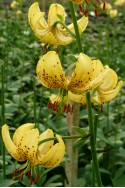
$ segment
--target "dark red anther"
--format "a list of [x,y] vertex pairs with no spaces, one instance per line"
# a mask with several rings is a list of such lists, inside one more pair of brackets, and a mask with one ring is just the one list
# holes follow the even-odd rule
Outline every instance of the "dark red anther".
[[83,9],[81,5],[79,5],[79,6],[81,13],[83,13],[87,18],[88,14],[84,9]]
[[15,169],[14,172],[14,176],[15,178],[18,171],[18,169]]
[[39,182],[38,181],[40,177],[41,176],[37,175],[35,181],[35,182]]
[[34,181],[34,179],[31,175],[30,180],[30,184],[31,186]]
[[58,106],[59,102],[54,102],[54,105],[53,103],[52,109],[58,111]]
[[51,101],[48,101],[48,102],[47,106],[49,110],[51,107]]
[[31,176],[31,170],[29,170],[27,174],[27,177],[30,178]]
[[64,105],[63,112],[66,112],[67,105]]
[[67,105],[66,113],[70,112],[70,104]]
[[19,171],[20,177],[21,182],[23,179],[23,172],[21,168]]
[[103,5],[103,10],[106,10],[106,2],[104,2]]
[[98,17],[98,11],[99,10],[95,9],[95,16]]

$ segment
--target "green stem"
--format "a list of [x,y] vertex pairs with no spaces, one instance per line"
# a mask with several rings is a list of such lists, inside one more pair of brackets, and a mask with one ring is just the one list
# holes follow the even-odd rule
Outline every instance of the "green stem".
[[[4,62],[1,66],[1,72],[2,80],[2,84],[1,99],[1,108],[2,106],[1,113],[1,122],[3,126],[5,123],[5,83],[4,85],[5,81],[5,64]],[[5,158],[5,148],[3,142],[2,143],[2,148],[3,154],[2,152],[3,156],[3,178],[6,179],[6,173]]]
[[77,20],[75,15],[74,4],[73,5],[72,1],[69,0],[69,5],[72,18],[75,31],[77,43],[78,43],[78,47],[79,53],[82,52],[83,52],[83,46],[82,48],[81,38],[79,32],[78,25],[77,24]]
[[[87,134],[84,136],[79,135],[67,136],[62,136],[62,139],[74,139],[79,138],[84,139],[89,137],[90,135],[91,134]],[[39,142],[39,145],[45,142],[52,140],[57,140],[57,138],[55,137],[51,137],[53,138],[48,138],[43,140]]]
[[90,93],[87,93],[86,96],[88,108],[88,112],[89,126],[90,136],[91,134],[90,140],[91,150],[93,163],[94,165],[94,170],[96,175],[97,181],[99,187],[103,187],[102,186],[101,178],[99,170],[99,166],[97,158],[96,148],[95,137],[93,122],[92,115],[92,111],[91,102]]
[[53,25],[54,28],[57,24],[61,24],[69,33],[73,38],[76,38],[76,36],[65,24],[61,21],[56,21]]
[[94,124],[94,128],[95,140],[95,144],[96,142],[97,132],[98,120],[98,114],[95,114]]
[[35,75],[33,79],[33,83],[34,97],[34,119],[35,127],[37,127],[36,113],[36,80]]
[[[91,103],[90,93],[87,93],[86,96],[88,108],[88,114],[89,124],[90,136],[91,134],[90,141],[91,148],[92,158],[92,163],[94,166],[94,170],[96,175],[98,186],[102,186],[100,174],[99,170],[99,166],[97,158],[95,138],[95,136],[93,122],[92,108]],[[78,45],[79,52],[82,52],[83,50],[80,36],[78,27],[76,18],[75,14],[74,5],[72,2],[72,1],[69,0],[69,2],[70,10],[73,22],[76,35],[76,38]]]

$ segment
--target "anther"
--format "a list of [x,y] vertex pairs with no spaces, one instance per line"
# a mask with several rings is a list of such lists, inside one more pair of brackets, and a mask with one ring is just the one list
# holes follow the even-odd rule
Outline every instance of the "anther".
[[30,180],[30,184],[31,186],[34,181],[34,179],[31,175]]
[[35,181],[35,182],[39,182],[38,181],[40,177],[41,176],[37,175]]
[[103,5],[103,10],[106,10],[106,2],[104,2]]

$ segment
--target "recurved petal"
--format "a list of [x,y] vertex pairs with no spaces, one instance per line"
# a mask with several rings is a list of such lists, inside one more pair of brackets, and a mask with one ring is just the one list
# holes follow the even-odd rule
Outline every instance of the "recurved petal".
[[64,158],[65,150],[65,145],[61,137],[62,136],[60,136],[56,134],[56,137],[59,143],[55,144],[44,156],[40,161],[39,159],[39,164],[45,167],[54,167],[58,165],[59,165],[59,164],[62,160],[63,156]]
[[[83,16],[82,18],[77,21],[78,26],[80,35],[82,34],[82,33],[86,28],[88,24],[88,17]],[[74,26],[75,25],[72,24],[68,25],[68,28],[75,34]],[[67,32],[66,29],[63,29],[63,32]]]
[[60,28],[56,27],[54,28],[53,29],[53,33],[55,37],[61,46],[62,45],[66,45],[72,42],[73,38],[67,35],[65,34],[67,33],[65,33],[58,29]]
[[118,83],[115,89],[108,91],[97,91],[98,101],[101,103],[107,102],[112,100],[119,94],[120,90],[123,85],[123,81],[122,81],[118,82]]
[[25,124],[24,124],[18,127],[15,132],[13,136],[13,141],[16,146],[18,146],[22,138],[26,132],[27,131],[33,128],[34,128],[35,124],[31,123],[27,123]]
[[95,78],[99,76],[104,69],[104,68],[100,60],[93,60],[94,69],[93,74],[93,78]]
[[76,67],[73,73],[72,74],[72,75],[68,88],[70,91],[74,93],[74,92],[78,94],[82,94],[81,93],[82,88],[86,86],[92,79],[93,73],[93,63],[91,59],[86,55],[82,53],[80,53],[78,60],[76,64]]
[[27,160],[30,160],[31,162],[32,163],[36,155],[38,145],[39,137],[39,133],[38,129],[34,129],[27,131],[24,135],[20,143],[19,149],[23,151],[26,156]]
[[40,8],[39,7],[38,2],[36,2],[32,4],[29,9],[28,13],[28,17],[30,25],[34,31],[34,24],[32,23],[32,19],[33,20],[36,13],[40,12]]
[[[80,95],[76,94],[78,95],[72,93],[72,92],[69,91],[68,94],[69,99],[73,101],[78,103],[82,103],[83,105],[86,104],[87,104],[86,97],[85,95]],[[97,103],[96,99],[93,97],[91,97],[91,102],[93,103]]]
[[[15,145],[12,141],[10,137],[9,130],[9,126],[5,124],[5,125],[2,126],[2,135],[3,141],[7,150],[13,158],[19,161],[20,161],[20,157],[22,156],[18,156],[17,151],[17,149]],[[22,161],[26,161],[24,160],[26,159],[22,160]]]
[[100,91],[100,86],[104,81],[105,79],[108,75],[110,70],[111,69],[107,68],[102,71],[104,72],[101,72],[101,74],[91,81],[87,86],[83,88],[83,93],[88,92],[98,87],[99,87],[98,91],[99,89]]
[[114,70],[113,72],[113,70],[109,68],[109,72],[108,73],[104,79],[103,83],[100,85],[99,90],[101,92],[109,91],[113,89],[116,85],[118,80],[117,74],[116,74]]
[[62,5],[58,4],[52,4],[49,9],[48,18],[48,25],[51,26],[57,21],[61,19],[58,18],[58,15],[60,15],[62,19],[63,23],[65,20],[65,11]]
[[59,88],[65,88],[66,84],[66,80],[64,72],[63,72],[59,57],[58,58],[58,54],[54,51],[50,51],[42,57],[39,61],[37,65],[36,71],[37,73],[37,75],[40,81],[45,87],[50,88],[56,89]]
[[[54,141],[55,140],[53,140],[45,142],[38,146],[38,148],[37,155],[39,159],[41,154],[42,155],[43,155],[47,153],[53,145]],[[45,139],[52,138],[54,137],[54,134],[52,130],[51,129],[47,129],[46,131],[41,134],[40,134],[39,138],[39,142]]]

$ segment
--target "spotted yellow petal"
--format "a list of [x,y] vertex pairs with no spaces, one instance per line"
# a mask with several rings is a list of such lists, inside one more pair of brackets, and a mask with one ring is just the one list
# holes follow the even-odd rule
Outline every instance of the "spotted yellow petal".
[[78,60],[76,64],[76,67],[73,73],[72,72],[72,76],[69,84],[68,87],[69,90],[74,93],[81,94],[82,90],[82,88],[86,86],[91,80],[93,78],[91,78],[93,74],[93,63],[91,59],[86,55],[82,53],[80,53]]
[[12,141],[10,137],[9,130],[9,126],[5,124],[5,125],[2,126],[2,135],[3,141],[7,150],[13,158],[19,161],[25,161],[26,159],[24,155],[20,155],[20,157],[17,153],[17,148],[13,142]]
[[37,73],[37,75],[40,81],[45,87],[50,88],[56,89],[59,88],[64,88],[66,84],[66,79],[63,71],[62,68],[60,61],[60,60],[57,53],[54,51],[50,51],[44,55],[39,61],[37,65],[36,71]]
[[38,2],[36,2],[32,4],[29,9],[28,13],[28,17],[30,25],[34,31],[34,24],[32,22],[33,19],[35,14],[39,12],[40,12],[40,8],[39,7]]
[[87,86],[83,88],[83,93],[88,92],[92,90],[93,90],[99,86],[100,89],[100,86],[104,81],[107,76],[108,76],[110,70],[111,69],[108,68],[104,69],[101,73],[100,75],[99,73],[99,76],[92,80]]
[[20,147],[19,147],[25,154],[27,158],[27,160],[30,160],[31,162],[35,159],[34,158],[36,155],[38,145],[39,137],[39,133],[38,129],[33,129],[28,131],[27,131],[22,138],[21,142],[20,143]]
[[104,68],[100,60],[93,60],[94,69],[93,74],[93,78],[95,78],[99,76],[100,73],[101,75],[101,73],[104,69]]
[[26,131],[30,130],[30,129],[34,128],[35,124],[31,123],[27,123],[25,124],[24,124],[17,128],[13,136],[13,141],[16,146],[18,146],[18,145],[20,142]]
[[50,9],[49,7],[48,20],[48,25],[51,26],[55,23],[55,22],[60,20],[58,17],[58,15],[60,15],[62,19],[63,23],[65,20],[65,11],[62,5],[58,4],[51,4]]
[[103,91],[106,92],[104,91],[109,91],[113,89],[116,85],[118,80],[117,74],[116,74],[114,70],[113,72],[113,70],[109,68],[110,71],[109,71],[104,80],[102,84],[100,85],[99,89],[102,93]]
[[118,82],[118,83],[115,89],[108,91],[97,91],[98,99],[99,103],[102,103],[107,102],[112,100],[119,94],[120,90],[123,85],[123,81],[122,81]]
[[[42,155],[43,155],[47,153],[53,145],[54,141],[55,140],[53,140],[45,142],[38,146],[38,148],[37,155],[39,159],[41,154]],[[40,134],[39,138],[39,142],[45,139],[52,138],[54,137],[54,134],[52,130],[51,129],[47,129],[46,131],[41,134]]]
[[55,144],[47,153],[48,154],[45,154],[43,158],[41,158],[43,159],[39,161],[39,164],[45,167],[54,167],[58,165],[59,165],[59,164],[62,160],[63,156],[64,158],[65,150],[65,145],[61,137],[62,136],[60,136],[56,134],[56,137],[59,143]]

